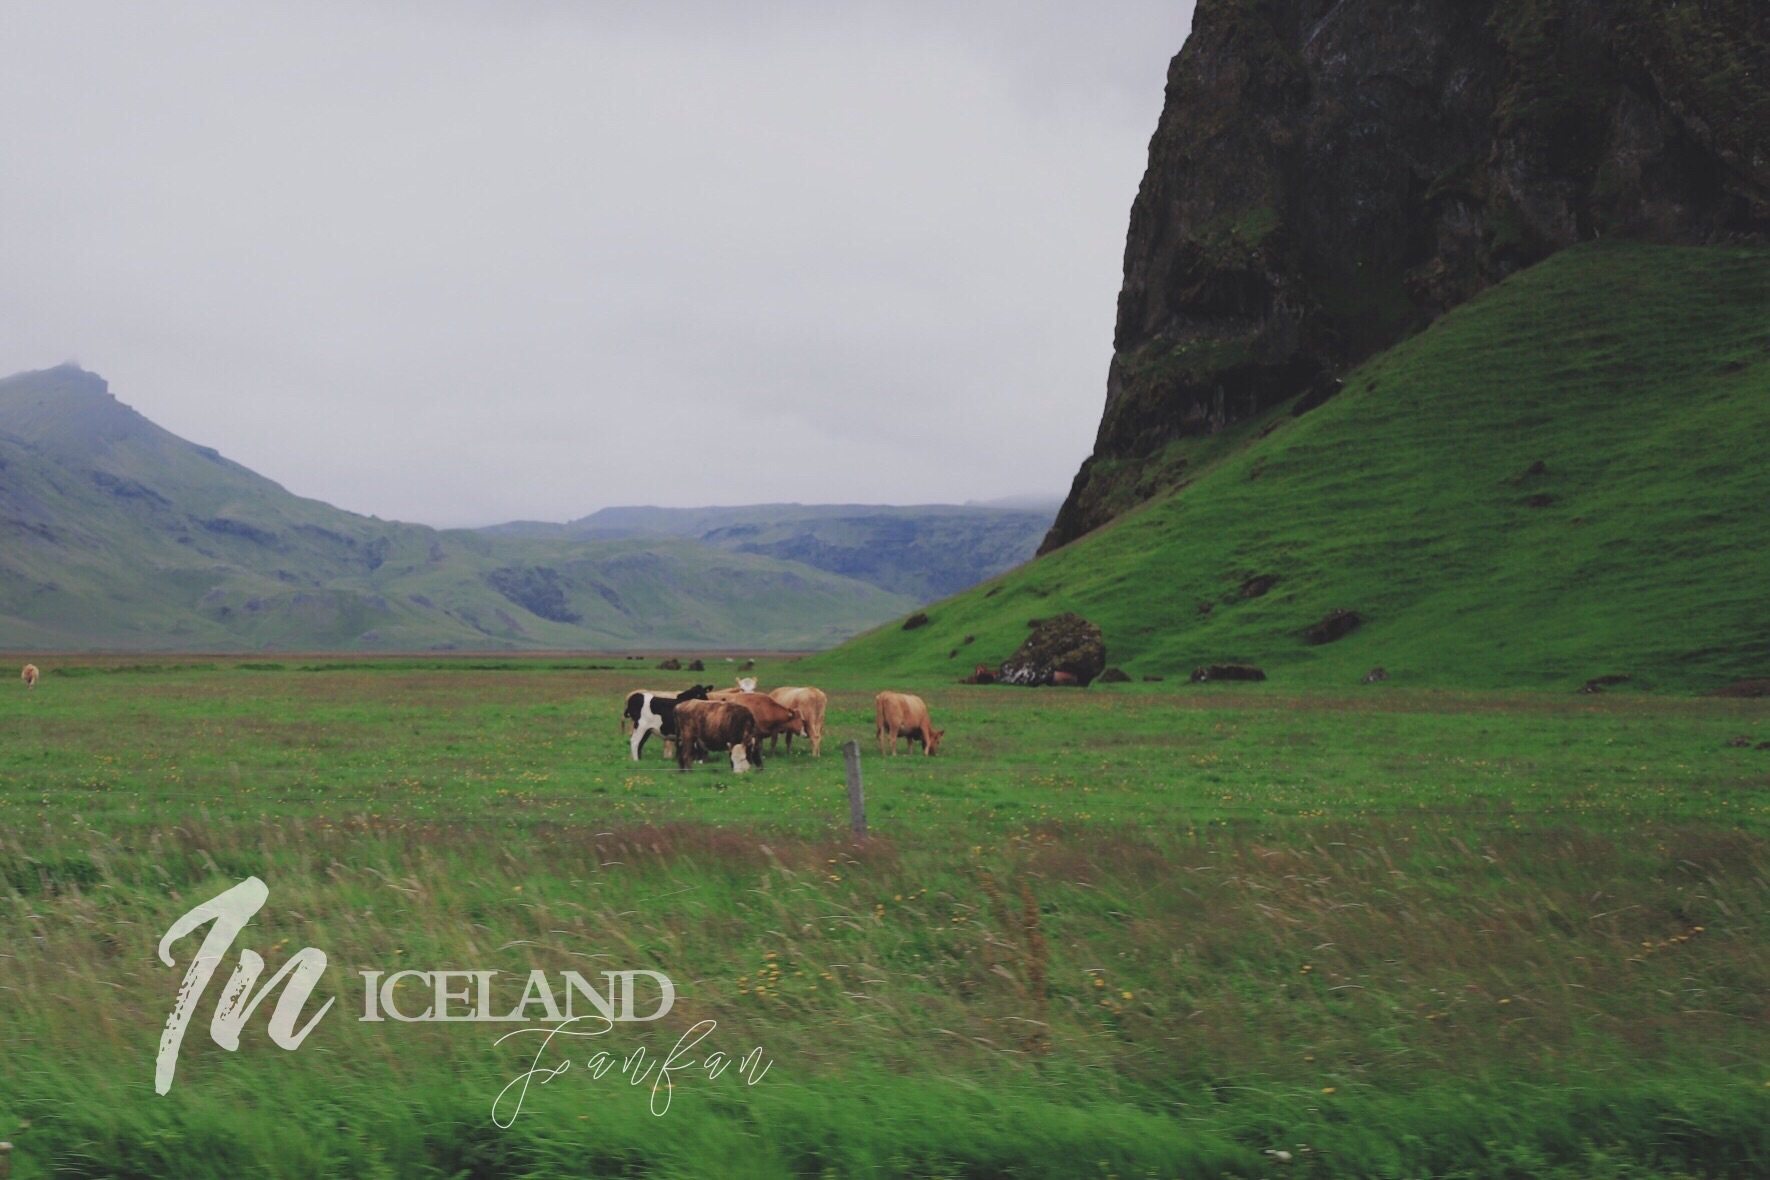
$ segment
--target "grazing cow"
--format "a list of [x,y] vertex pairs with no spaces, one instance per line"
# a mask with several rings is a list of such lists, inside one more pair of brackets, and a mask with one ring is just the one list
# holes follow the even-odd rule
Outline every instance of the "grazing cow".
[[625,715],[635,724],[630,744],[632,760],[638,761],[645,742],[654,731],[668,743],[676,738],[675,711],[679,704],[697,700],[706,700],[710,686],[697,685],[672,696],[642,690],[629,697]]
[[741,704],[703,700],[683,701],[675,711],[677,734],[676,760],[680,771],[688,771],[697,748],[709,751],[723,749],[731,750],[733,773],[741,773],[748,767],[760,769],[763,764],[755,715]]
[[[820,756],[827,702],[827,695],[815,687],[782,687],[771,691],[768,696],[780,704],[796,711],[804,721],[806,734],[810,742],[813,756]],[[790,753],[793,734],[789,731],[786,735],[786,749]],[[771,740],[772,754],[777,737]]]
[[912,753],[916,739],[922,741],[925,755],[934,755],[945,732],[933,728],[926,703],[915,695],[886,691],[876,695],[876,732],[882,753],[896,754],[898,737],[907,739]]
[[39,678],[39,669],[33,664],[27,663],[22,667],[21,678],[27,689],[33,689]]
[[796,709],[783,704],[764,694],[748,693],[731,698],[726,702],[740,705],[748,709],[755,717],[759,739],[773,737],[780,734],[794,734],[806,737],[808,731],[804,719]]

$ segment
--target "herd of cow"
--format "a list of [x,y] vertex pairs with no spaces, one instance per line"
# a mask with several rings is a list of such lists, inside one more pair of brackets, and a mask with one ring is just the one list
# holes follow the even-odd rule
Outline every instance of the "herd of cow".
[[[754,678],[741,678],[736,689],[715,690],[711,685],[696,685],[676,693],[637,689],[627,695],[622,714],[623,734],[631,724],[630,754],[638,762],[646,741],[655,733],[664,741],[666,759],[674,754],[679,770],[685,771],[712,751],[728,751],[734,774],[763,766],[761,742],[768,738],[772,755],[784,735],[790,752],[794,735],[807,739],[814,757],[821,754],[828,697],[815,687],[781,687],[766,693],[757,692]],[[911,752],[919,740],[926,755],[935,754],[945,731],[933,728],[925,702],[915,695],[886,691],[875,696],[876,735],[882,752],[896,753],[899,738],[905,739]]]

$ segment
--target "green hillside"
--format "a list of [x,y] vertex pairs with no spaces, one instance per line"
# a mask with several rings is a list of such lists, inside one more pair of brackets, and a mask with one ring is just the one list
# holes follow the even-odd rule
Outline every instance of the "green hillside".
[[[1201,663],[1258,663],[1278,684],[1353,685],[1378,664],[1399,684],[1572,687],[1599,675],[1633,675],[1631,687],[1691,691],[1770,671],[1770,621],[1763,594],[1770,577],[1770,472],[1761,450],[1770,433],[1770,252],[1759,246],[1688,248],[1601,242],[1566,251],[1508,280],[1347,375],[1342,393],[1299,418],[1287,407],[1212,439],[1180,439],[1159,460],[1186,480],[1177,491],[1032,564],[928,609],[930,625],[906,632],[893,623],[817,660],[902,676],[962,672],[1010,655],[1034,618],[1074,609],[1104,627],[1110,662],[1137,676],[1182,677]],[[1315,647],[1303,634],[1330,611],[1357,610],[1365,624],[1339,641]],[[1276,579],[1266,593],[1249,597],[1242,588],[1261,575]]]
[[537,541],[381,521],[298,496],[205,448],[171,435],[114,398],[101,377],[67,366],[0,380],[0,649],[357,650],[727,648],[806,648],[826,646],[913,605],[914,599],[804,565],[666,539],[635,542]]

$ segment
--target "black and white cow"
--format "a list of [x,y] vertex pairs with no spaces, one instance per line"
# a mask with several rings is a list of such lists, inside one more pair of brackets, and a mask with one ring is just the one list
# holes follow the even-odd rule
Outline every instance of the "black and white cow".
[[689,689],[673,695],[641,690],[631,693],[627,699],[624,715],[634,726],[630,744],[632,760],[639,761],[644,743],[653,732],[657,733],[668,743],[676,738],[674,712],[678,702],[707,699],[711,686],[695,685]]

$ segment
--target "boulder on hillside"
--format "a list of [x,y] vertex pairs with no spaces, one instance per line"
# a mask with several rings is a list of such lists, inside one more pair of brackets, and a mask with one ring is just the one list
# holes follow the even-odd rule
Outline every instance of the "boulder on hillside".
[[1058,672],[1067,673],[1078,686],[1086,686],[1099,676],[1105,667],[1105,649],[1101,629],[1071,611],[1052,618],[1041,620],[1017,652],[1001,665],[1000,679],[1003,683],[1032,686],[1053,684]]
[[1117,667],[1109,667],[1104,670],[1099,679],[1101,683],[1123,683],[1128,682],[1132,679],[1121,669]]
[[1356,610],[1333,610],[1305,632],[1306,641],[1314,646],[1334,642],[1348,634],[1362,624],[1363,618]]
[[1381,666],[1377,666],[1372,668],[1363,679],[1363,683],[1368,684],[1380,682],[1388,679],[1389,675],[1386,668]]
[[1244,598],[1257,598],[1263,596],[1271,590],[1280,580],[1276,574],[1259,574],[1248,578],[1243,581],[1239,589],[1240,596]]
[[1589,679],[1577,692],[1583,694],[1593,694],[1602,692],[1609,687],[1628,682],[1633,679],[1631,674],[1609,674]]
[[673,657],[667,658],[658,665],[659,670],[678,671],[682,670],[682,664],[679,659]]
[[1197,667],[1192,673],[1190,678],[1193,683],[1224,680],[1245,681],[1264,681],[1267,677],[1261,668],[1247,665],[1224,664]]

